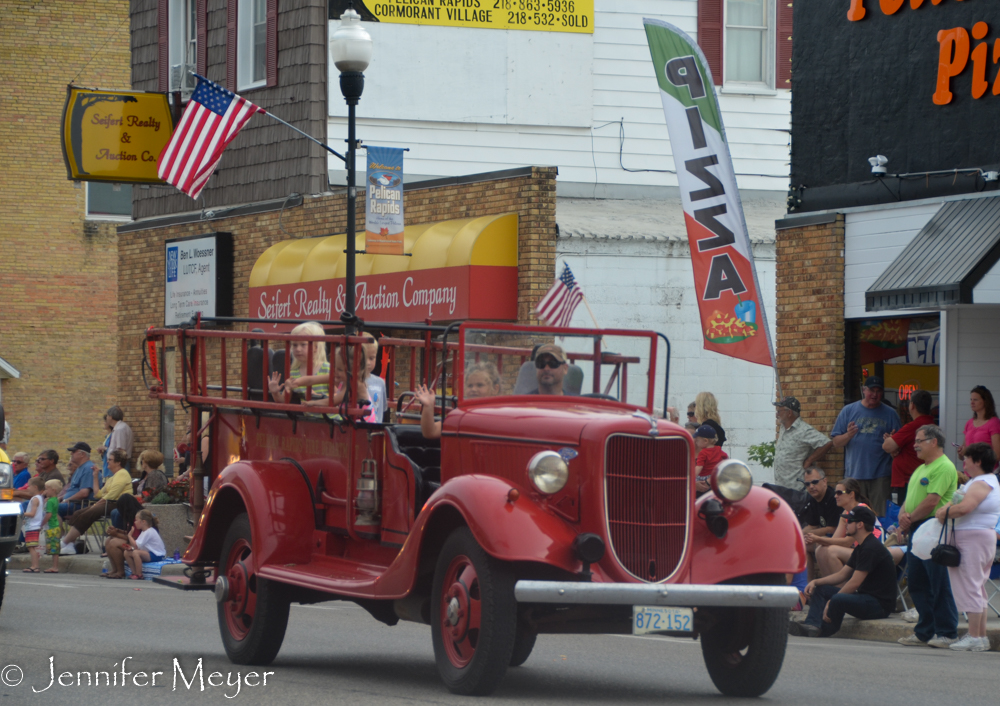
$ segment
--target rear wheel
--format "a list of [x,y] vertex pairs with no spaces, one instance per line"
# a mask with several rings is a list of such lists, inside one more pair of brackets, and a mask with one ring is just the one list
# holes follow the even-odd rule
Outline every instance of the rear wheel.
[[290,605],[282,586],[258,577],[248,515],[244,513],[235,518],[224,539],[220,560],[219,576],[225,578],[229,588],[225,596],[218,604],[218,619],[224,647],[230,660],[236,664],[265,665],[273,661],[281,646],[287,625]]
[[469,530],[463,527],[455,530],[446,541],[437,562],[434,578],[431,608],[431,622],[435,657],[442,680],[453,693],[468,695],[485,695],[491,693],[501,681],[513,656],[517,621],[513,574],[509,566],[489,556],[477,543]]
[[723,695],[737,697],[757,697],[768,691],[778,677],[783,663],[788,638],[788,610],[779,608],[740,608],[736,609],[722,609],[718,623],[710,630],[701,634],[703,658],[712,681]]

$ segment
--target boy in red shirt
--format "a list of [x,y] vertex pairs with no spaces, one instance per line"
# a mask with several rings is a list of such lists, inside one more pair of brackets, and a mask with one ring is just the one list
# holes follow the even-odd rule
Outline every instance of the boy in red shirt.
[[722,461],[728,459],[728,455],[720,448],[716,446],[717,438],[715,430],[710,425],[702,425],[694,433],[695,446],[698,451],[696,458],[696,490],[699,495],[710,490],[709,479],[718,464]]

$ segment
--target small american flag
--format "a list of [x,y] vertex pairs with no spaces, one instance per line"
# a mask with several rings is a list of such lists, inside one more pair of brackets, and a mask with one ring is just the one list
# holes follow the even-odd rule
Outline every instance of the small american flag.
[[198,84],[178,126],[159,159],[158,166],[158,176],[194,199],[198,197],[221,158],[223,151],[255,112],[265,112],[260,108],[209,80],[196,74]]
[[564,263],[563,271],[545,296],[536,307],[536,313],[540,319],[553,326],[568,326],[573,313],[583,298],[583,294],[568,265]]

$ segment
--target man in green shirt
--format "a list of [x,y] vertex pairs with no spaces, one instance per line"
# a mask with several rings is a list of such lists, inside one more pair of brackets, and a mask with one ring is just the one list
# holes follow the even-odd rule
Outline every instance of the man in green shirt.
[[[919,428],[915,435],[914,446],[917,456],[924,463],[916,469],[910,479],[904,506],[899,515],[899,527],[910,534],[912,549],[912,536],[918,526],[934,516],[935,511],[950,501],[957,487],[957,473],[954,464],[944,454],[945,434],[937,425],[926,425]],[[919,620],[912,635],[898,639],[899,644],[911,646],[928,645],[933,647],[946,648],[957,639],[958,614],[951,591],[947,568],[929,560],[921,560],[910,551],[908,555],[908,581],[909,591],[919,615]]]

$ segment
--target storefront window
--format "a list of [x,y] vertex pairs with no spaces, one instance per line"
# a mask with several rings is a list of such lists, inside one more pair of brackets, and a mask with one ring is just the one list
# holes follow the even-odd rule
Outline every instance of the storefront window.
[[130,218],[132,211],[132,184],[115,184],[100,182],[87,182],[87,218],[95,217]]

